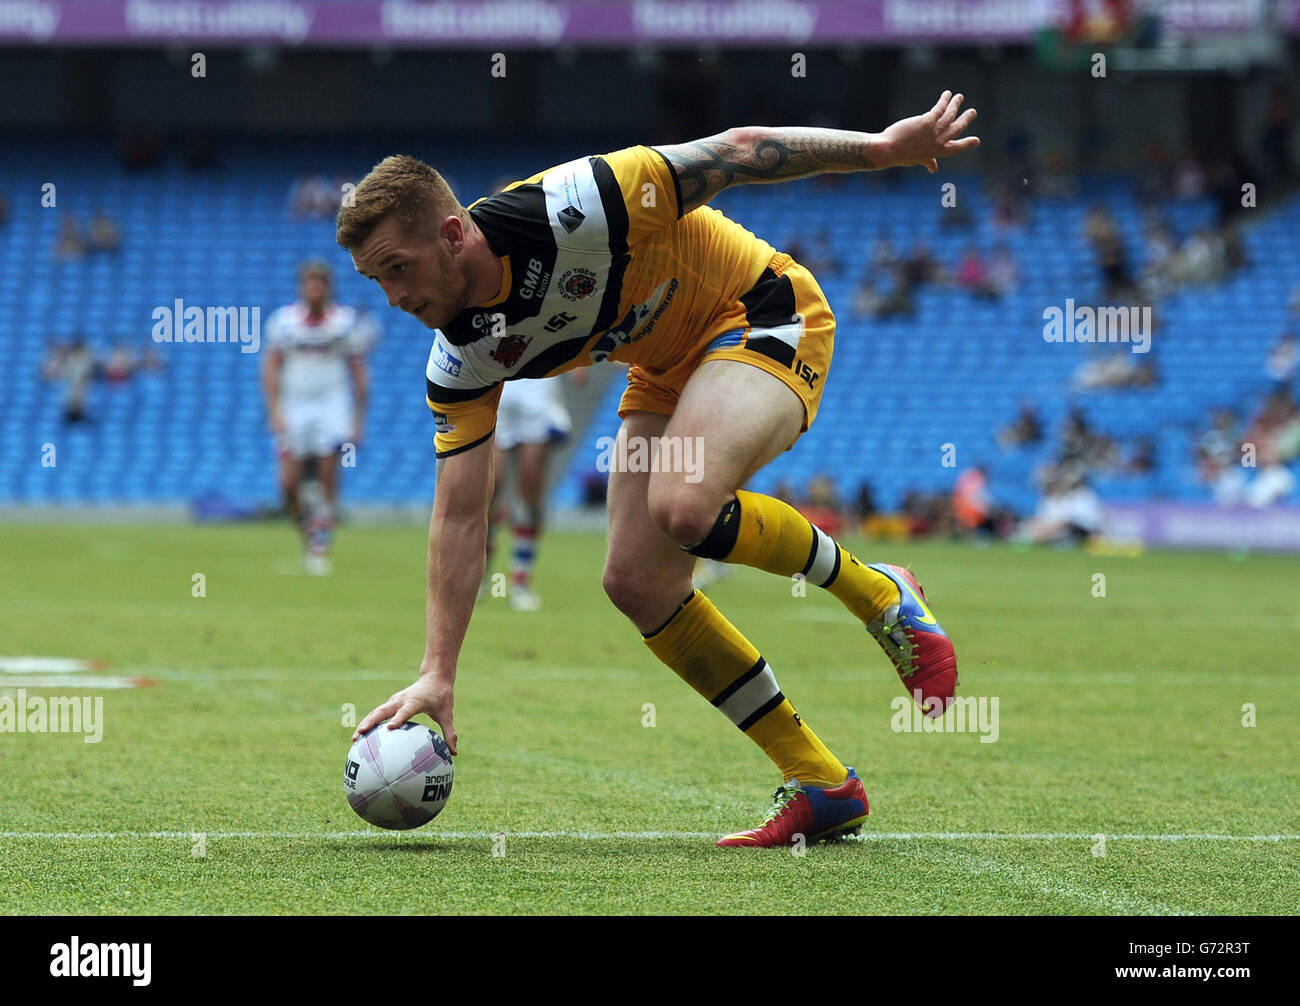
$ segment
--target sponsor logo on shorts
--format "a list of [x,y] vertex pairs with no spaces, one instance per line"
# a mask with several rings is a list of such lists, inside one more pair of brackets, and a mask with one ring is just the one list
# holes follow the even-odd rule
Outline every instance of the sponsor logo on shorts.
[[449,423],[447,414],[444,412],[434,411],[433,415],[435,422],[436,432],[440,434],[448,434],[455,431],[456,427]]

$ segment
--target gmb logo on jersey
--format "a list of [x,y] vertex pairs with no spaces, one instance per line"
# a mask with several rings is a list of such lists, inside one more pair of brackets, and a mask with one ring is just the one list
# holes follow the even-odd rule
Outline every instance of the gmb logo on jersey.
[[435,341],[432,354],[435,366],[452,376],[459,376],[462,366],[462,361],[447,351]]

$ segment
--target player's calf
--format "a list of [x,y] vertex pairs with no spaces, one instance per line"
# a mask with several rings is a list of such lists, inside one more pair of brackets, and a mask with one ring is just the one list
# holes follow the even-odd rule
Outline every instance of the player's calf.
[[862,563],[839,543],[783,501],[742,490],[722,509],[704,538],[686,550],[696,556],[751,566],[784,576],[801,576],[835,596],[862,621],[890,658],[911,695],[917,696],[927,715],[942,715],[954,693],[958,678],[954,646],[928,608],[920,588],[911,574],[897,566]]

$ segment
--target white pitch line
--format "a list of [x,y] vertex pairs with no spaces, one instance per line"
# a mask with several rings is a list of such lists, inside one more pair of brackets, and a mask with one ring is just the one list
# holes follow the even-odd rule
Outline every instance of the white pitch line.
[[[50,832],[2,831],[0,840],[64,840],[191,839],[198,835],[211,839],[360,839],[395,838],[405,832],[380,830],[318,832],[306,831],[195,831]],[[463,840],[491,839],[501,834],[513,838],[539,839],[622,840],[651,839],[693,839],[717,837],[718,832],[664,831],[591,831],[569,830],[530,831],[435,831],[419,831],[417,834]],[[846,839],[861,842],[890,840],[913,841],[1095,841],[1101,833],[907,832],[869,832]],[[1174,842],[1193,841],[1277,843],[1300,842],[1300,834],[1235,835],[1204,833],[1132,833],[1104,835],[1107,841],[1137,841]]]

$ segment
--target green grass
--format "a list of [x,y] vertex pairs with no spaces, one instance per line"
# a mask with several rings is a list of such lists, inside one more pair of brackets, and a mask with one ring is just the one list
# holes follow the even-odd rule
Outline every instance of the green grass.
[[[602,537],[555,534],[544,539],[538,581],[545,612],[522,616],[497,599],[481,604],[462,657],[456,704],[461,746],[453,797],[437,821],[409,834],[382,833],[353,816],[340,779],[350,734],[341,710],[350,702],[359,716],[412,678],[423,646],[423,533],[418,529],[343,529],[329,580],[295,576],[295,542],[286,526],[232,528],[6,526],[0,553],[0,653],[90,657],[159,685],[104,693],[105,737],[95,745],[73,735],[0,734],[0,911],[11,913],[1205,913],[1294,913],[1300,893],[1300,841],[1124,839],[1121,835],[1293,836],[1300,833],[1297,560],[1158,554],[1134,558],[944,545],[863,546],[863,556],[912,564],[959,651],[963,694],[999,698],[1000,735],[893,733],[891,700],[904,693],[886,658],[831,598],[814,589],[795,599],[787,581],[740,568],[709,593],[770,660],[786,693],[833,750],[861,772],[873,805],[867,840],[811,847],[803,854],[715,849],[709,837],[758,823],[778,778],[759,751],[651,655],[599,588]],[[191,597],[192,574],[206,575],[206,598]],[[1257,726],[1242,726],[1242,704],[1255,704]],[[1106,574],[1106,597],[1093,597],[1093,574]],[[204,856],[192,856],[193,832],[206,834]],[[642,727],[644,703],[654,703],[656,726]],[[492,855],[494,833],[505,833],[505,856]],[[1096,833],[1108,834],[1104,857],[1093,856]],[[602,837],[614,832],[659,833],[653,837]]]

